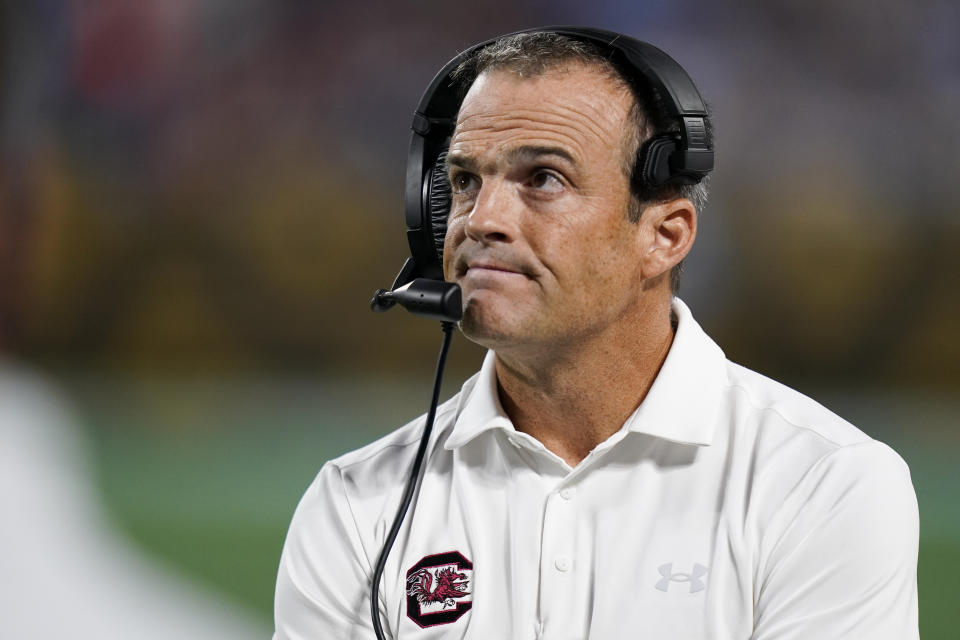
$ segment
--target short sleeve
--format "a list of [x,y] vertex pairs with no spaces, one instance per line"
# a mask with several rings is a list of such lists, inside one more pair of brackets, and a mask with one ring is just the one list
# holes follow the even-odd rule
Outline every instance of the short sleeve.
[[332,638],[347,640],[373,638],[374,634],[369,615],[369,587],[372,568],[363,548],[345,491],[341,471],[329,462],[321,471],[298,505],[290,526],[280,560],[275,599],[275,640],[324,640]]
[[917,501],[906,464],[893,450],[875,440],[839,448],[819,459],[788,496],[772,521],[761,545],[755,599],[753,640],[845,639],[896,640],[918,638],[916,570],[919,532]]

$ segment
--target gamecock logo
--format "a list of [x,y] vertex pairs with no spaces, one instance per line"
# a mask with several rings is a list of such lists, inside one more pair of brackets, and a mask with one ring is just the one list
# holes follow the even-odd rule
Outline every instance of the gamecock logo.
[[466,598],[470,595],[469,586],[472,579],[472,563],[457,551],[426,556],[407,571],[406,578],[407,615],[422,628],[455,622],[472,608],[472,601]]

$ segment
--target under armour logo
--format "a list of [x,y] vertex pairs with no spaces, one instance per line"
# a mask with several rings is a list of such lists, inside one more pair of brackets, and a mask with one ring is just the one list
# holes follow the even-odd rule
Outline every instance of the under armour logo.
[[658,571],[662,577],[655,586],[656,589],[667,592],[671,582],[690,582],[690,588],[689,593],[694,593],[705,589],[706,585],[701,579],[708,571],[707,567],[697,563],[694,564],[692,573],[672,573],[673,562],[659,566]]

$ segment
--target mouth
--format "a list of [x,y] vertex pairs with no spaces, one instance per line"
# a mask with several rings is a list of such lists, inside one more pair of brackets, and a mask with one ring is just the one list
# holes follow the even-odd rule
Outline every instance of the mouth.
[[498,262],[478,260],[478,261],[465,262],[458,265],[457,274],[458,278],[463,278],[467,277],[474,278],[506,277],[519,276],[528,277],[526,273],[517,267]]
[[484,263],[468,264],[464,272],[475,271],[485,271],[506,273],[515,274],[521,274],[521,272],[515,269],[500,265]]

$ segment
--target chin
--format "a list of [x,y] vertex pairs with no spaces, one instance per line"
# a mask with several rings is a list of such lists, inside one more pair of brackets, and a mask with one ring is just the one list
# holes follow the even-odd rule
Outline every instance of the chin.
[[467,304],[459,327],[464,336],[473,342],[487,348],[494,349],[499,346],[516,341],[519,336],[513,329],[516,322],[514,318],[506,317],[488,308],[484,305],[476,304],[472,301]]

